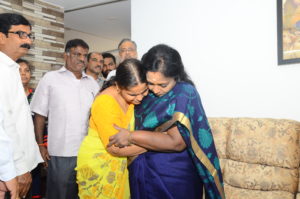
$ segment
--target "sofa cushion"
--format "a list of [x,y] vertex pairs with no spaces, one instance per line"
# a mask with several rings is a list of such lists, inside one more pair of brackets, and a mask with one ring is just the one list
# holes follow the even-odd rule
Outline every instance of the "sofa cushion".
[[248,199],[252,198],[259,199],[300,199],[300,144],[300,123],[296,121],[279,119],[242,118],[209,118],[209,122],[212,130],[217,151],[220,159],[220,163],[223,174],[226,198],[229,199]]
[[231,160],[227,160],[224,166],[223,177],[224,181],[234,187],[242,188],[250,190],[275,191],[284,191],[293,193],[297,192],[298,186],[298,169],[290,169],[279,167],[269,166],[265,165],[248,163]]
[[[297,198],[295,199],[300,199],[300,164],[299,166],[299,174],[298,185],[298,189]],[[299,141],[299,143],[300,143],[300,142]],[[299,146],[300,148],[300,145]]]
[[[298,190],[297,199],[300,199],[300,162],[299,165],[299,173],[298,186]],[[299,149],[300,147],[300,138],[299,139]],[[298,136],[300,137],[300,135]],[[300,133],[299,132],[299,134],[300,134]]]
[[[232,130],[229,135],[227,143],[227,157],[233,160],[250,163],[268,165],[289,168],[299,168],[300,157],[299,140],[299,131],[300,127],[298,122],[288,120],[266,119],[239,118],[232,121]],[[298,129],[296,128],[298,124]]]
[[282,191],[268,191],[252,190],[237,188],[229,185],[225,183],[224,186],[225,191],[226,195],[226,199],[294,199],[295,197],[293,193]]
[[208,118],[210,126],[213,132],[214,141],[216,146],[217,152],[220,159],[225,158],[223,159],[227,158],[227,152],[226,152],[228,136],[231,131],[232,123],[232,119],[230,118]]

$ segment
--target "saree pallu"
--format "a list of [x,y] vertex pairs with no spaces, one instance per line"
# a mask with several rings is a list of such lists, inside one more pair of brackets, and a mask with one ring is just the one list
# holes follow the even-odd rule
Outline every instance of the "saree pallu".
[[177,83],[174,88],[163,96],[158,97],[151,93],[142,101],[142,104],[135,107],[135,130],[141,130],[158,131],[163,132],[174,125],[177,126],[187,146],[186,150],[178,153],[164,153],[151,151],[140,155],[128,166],[129,174],[131,194],[131,199],[198,199],[202,197],[202,183],[205,189],[206,199],[225,199],[222,176],[219,164],[219,161],[215,147],[211,131],[197,91],[192,85],[185,83]]
[[80,148],[78,156],[77,165],[77,182],[79,189],[79,193],[80,199],[129,199],[130,197],[129,183],[128,178],[127,161],[127,157],[115,157],[109,154],[105,149],[100,139],[97,131],[91,128],[89,128],[88,134],[83,141]]

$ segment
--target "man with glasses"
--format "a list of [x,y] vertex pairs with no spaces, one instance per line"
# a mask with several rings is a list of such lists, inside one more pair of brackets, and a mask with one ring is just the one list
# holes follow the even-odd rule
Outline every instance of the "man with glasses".
[[[83,70],[86,66],[89,47],[82,39],[73,39],[66,43],[64,56],[65,62],[65,66],[58,70],[49,72],[41,79],[35,91],[31,104],[31,108],[35,115],[34,121],[36,138],[40,148],[40,151],[47,167],[48,166],[46,199],[74,199],[78,198],[78,187],[76,183],[76,173],[75,169],[76,165],[78,150],[83,139],[86,135],[90,108],[93,101],[99,90],[99,86],[95,80],[85,74]],[[48,149],[43,143],[43,135],[46,118],[48,118]]]
[[[35,140],[33,125],[30,109],[25,95],[19,72],[19,66],[15,61],[26,54],[30,48],[34,39],[34,38],[31,32],[31,25],[27,19],[18,14],[6,13],[2,13],[0,16],[0,94],[0,103],[3,109],[3,121],[2,123],[4,132],[10,137],[12,143],[14,166],[8,169],[16,171],[20,197],[25,197],[29,189],[32,180],[30,172],[32,170],[42,161],[37,144]],[[4,149],[1,146],[0,150]]]
[[124,61],[126,59],[132,58],[136,58],[138,57],[137,50],[137,46],[135,42],[130,39],[124,39],[119,43],[118,47],[120,59],[120,62]]
[[[122,39],[118,46],[120,61],[121,62],[122,62],[126,59],[133,58],[137,59],[138,55],[137,50],[137,46],[136,44],[133,40],[126,38],[124,39]],[[108,80],[113,76],[115,76],[116,70],[113,70],[108,74],[107,79]]]

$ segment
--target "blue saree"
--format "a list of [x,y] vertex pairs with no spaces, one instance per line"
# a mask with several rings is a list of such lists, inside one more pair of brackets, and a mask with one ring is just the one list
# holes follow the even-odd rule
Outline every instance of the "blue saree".
[[151,93],[143,100],[142,104],[135,107],[135,126],[136,130],[165,131],[173,125],[177,126],[187,146],[186,150],[179,152],[166,153],[153,151],[150,151],[140,155],[128,166],[129,172],[131,195],[131,199],[202,199],[203,185],[205,189],[206,199],[225,199],[222,177],[219,162],[210,128],[202,106],[198,92],[192,85],[185,83],[177,83],[172,90],[163,96],[158,97]]

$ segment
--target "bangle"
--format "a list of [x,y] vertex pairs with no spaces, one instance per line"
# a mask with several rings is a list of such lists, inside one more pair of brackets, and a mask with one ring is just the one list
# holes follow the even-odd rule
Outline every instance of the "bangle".
[[38,144],[38,146],[46,146],[45,143],[41,143],[43,144]]

